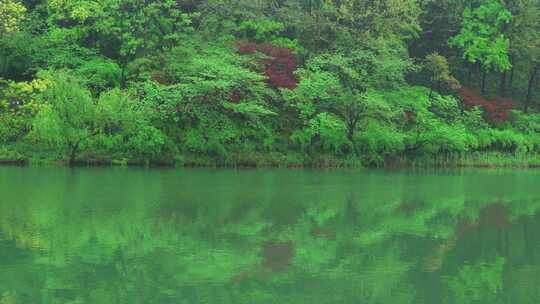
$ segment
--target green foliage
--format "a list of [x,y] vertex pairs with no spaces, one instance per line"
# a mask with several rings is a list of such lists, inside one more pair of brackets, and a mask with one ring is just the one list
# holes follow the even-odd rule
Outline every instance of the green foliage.
[[74,1],[58,0],[47,1],[47,10],[49,17],[49,22],[57,24],[68,24],[72,23],[83,24],[90,19],[95,18],[102,14],[103,14],[103,6],[96,1],[90,0],[78,0]]
[[343,121],[337,117],[327,112],[323,112],[316,115],[308,121],[304,129],[297,130],[292,134],[291,139],[292,141],[300,146],[303,151],[307,149],[319,146],[322,151],[331,152],[338,154],[345,148],[350,145],[350,141],[346,138],[347,132],[346,127]]
[[121,77],[121,68],[113,61],[100,58],[94,58],[81,64],[75,71],[76,76],[83,81],[85,85],[93,92],[98,94],[108,89],[116,88],[120,85]]
[[525,133],[540,133],[540,114],[524,114],[523,112],[515,110],[517,111],[513,111],[513,125],[519,130]]
[[415,145],[421,144],[424,152],[434,154],[448,152],[467,152],[468,150],[467,134],[465,128],[453,127],[434,119],[426,119],[421,126],[424,130],[423,132],[415,137]]
[[432,91],[436,87],[439,92],[442,89],[441,86],[443,84],[452,91],[456,91],[460,89],[460,84],[458,80],[452,76],[449,67],[447,59],[437,53],[432,53],[426,56],[425,68],[427,71],[431,80],[431,87]]
[[94,100],[88,90],[75,77],[64,72],[57,72],[46,76],[54,83],[39,96],[40,101],[39,110],[33,122],[33,126],[30,138],[34,141],[56,150],[72,164],[76,161],[80,151],[97,148],[101,145],[113,151],[120,149],[131,149],[131,155],[145,157],[154,157],[159,154],[165,141],[164,135],[160,131],[148,124],[143,112],[137,110],[137,106],[130,98],[119,91],[115,90],[101,94],[98,100]]
[[56,148],[64,155],[68,157],[71,163],[75,162],[78,151],[87,143],[90,138],[99,134],[100,130],[96,120],[97,110],[94,102],[89,91],[78,83],[79,82],[71,76],[64,73],[50,75],[49,77],[54,78],[54,84],[46,90],[40,95],[41,102],[39,111],[33,123],[33,128],[31,136],[37,141]]
[[17,32],[4,37],[0,36],[0,77],[3,77],[7,79],[19,80],[23,80],[26,75],[33,69],[32,61],[27,59],[32,57],[33,48],[31,45],[32,36],[24,32]]
[[[408,39],[416,36],[421,29],[417,19],[420,12],[418,4],[414,1],[407,0],[403,1],[397,0],[377,0],[373,2],[358,0],[352,0],[354,1],[340,2],[336,6],[336,14],[341,23],[347,25],[342,28],[352,35],[360,37],[364,39],[372,37],[386,37],[384,38],[396,37],[400,39]],[[364,27],[358,27],[358,25],[364,25]]]
[[158,109],[156,119],[168,135],[182,142],[188,151],[196,153],[211,153],[222,157],[226,156],[226,145],[239,144],[249,145],[249,141],[260,148],[265,145],[265,138],[270,138],[269,129],[263,122],[268,118],[276,114],[269,106],[268,102],[276,94],[267,87],[262,76],[248,69],[249,63],[243,56],[232,53],[228,47],[209,44],[171,49],[166,59],[166,70],[163,72],[168,82],[180,83],[176,85],[160,85],[156,83],[147,83],[142,89],[143,101]]
[[405,122],[401,127],[406,131],[404,137],[405,149],[415,153],[428,154],[462,153],[467,152],[472,148],[475,138],[470,133],[464,122],[464,118],[466,114],[461,112],[457,100],[451,97],[445,97],[438,95],[430,98],[431,93],[427,89],[421,88],[406,88],[391,93],[387,93],[385,97],[394,101],[396,107],[409,114],[404,114]]
[[463,15],[463,21],[460,33],[450,40],[450,44],[462,49],[464,58],[473,63],[479,62],[486,70],[495,69],[499,71],[504,71],[511,68],[511,63],[508,56],[509,48],[509,41],[502,31],[504,26],[512,20],[512,14],[499,1],[493,0],[486,0],[478,7],[473,9],[469,8],[465,8]]
[[81,45],[81,41],[85,38],[83,34],[78,28],[54,28],[35,39],[30,46],[32,47],[32,52],[31,57],[34,71],[41,69],[75,69],[80,67],[96,56],[96,52],[93,50]]
[[15,32],[19,30],[19,23],[23,20],[25,16],[26,10],[25,6],[16,0],[0,0],[0,38],[7,34]]
[[370,121],[361,132],[356,135],[354,139],[357,151],[360,151],[360,154],[368,158],[368,163],[383,165],[386,157],[394,157],[402,153],[405,149],[405,134],[402,133],[393,126],[389,126],[382,124],[377,121]]
[[251,40],[259,43],[271,41],[284,31],[285,27],[283,24],[269,19],[262,20],[245,20],[240,23],[237,30],[238,35],[242,38],[247,40]]
[[293,50],[297,53],[302,53],[303,50],[296,39],[291,39],[283,35],[286,28],[284,24],[273,20],[264,18],[265,19],[250,19],[244,20],[236,27],[236,36],[244,40],[260,43],[269,43],[276,46],[288,48]]
[[105,11],[105,16],[98,25],[99,29],[112,41],[108,41],[107,45],[115,48],[121,58],[121,63],[127,63],[126,60],[161,49],[177,45],[181,41],[189,36],[192,31],[192,14],[182,11],[174,0],[158,1],[116,0],[112,0],[104,7]]
[[[404,74],[411,66],[409,62],[401,60],[390,52],[361,49],[353,52],[349,55],[341,54],[323,54],[312,59],[307,65],[307,69],[298,71],[301,80],[297,88],[291,92],[285,91],[284,96],[292,106],[299,111],[299,117],[309,125],[308,129],[312,130],[312,119],[322,113],[330,113],[341,120],[341,124],[346,128],[346,135],[349,145],[353,143],[357,129],[371,120],[388,121],[394,116],[394,112],[385,100],[377,93],[378,89],[389,89],[399,86],[403,81]],[[311,132],[312,136],[321,132]],[[323,123],[319,128],[325,128]]]
[[436,95],[431,101],[431,105],[429,109],[432,112],[438,117],[444,120],[449,123],[454,122],[460,118],[462,114],[459,103],[456,99],[450,96],[444,96]]
[[494,147],[504,151],[527,152],[533,147],[529,143],[526,137],[522,134],[510,129],[498,130],[496,129],[491,131],[493,141],[492,144]]
[[0,79],[0,143],[14,143],[23,139],[25,135],[29,132],[31,125],[31,121],[39,108],[36,99],[38,94],[47,88],[49,82],[42,80],[34,80],[30,82],[18,82],[4,81]]
[[102,129],[101,135],[108,139],[114,139],[116,142],[116,146],[110,148],[124,153],[130,155],[144,159],[154,159],[161,155],[167,137],[158,129],[152,125],[146,115],[147,109],[141,108],[137,101],[130,96],[116,89],[101,94],[97,102],[97,112],[98,117],[95,119]]

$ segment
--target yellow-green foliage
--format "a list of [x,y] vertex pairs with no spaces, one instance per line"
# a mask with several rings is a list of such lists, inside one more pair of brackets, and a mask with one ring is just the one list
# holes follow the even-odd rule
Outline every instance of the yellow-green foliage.
[[15,142],[21,139],[30,130],[30,122],[39,109],[39,105],[36,101],[36,96],[50,85],[50,81],[38,79],[28,82],[22,82],[4,81],[0,79],[0,143],[4,143]]
[[1,38],[4,34],[8,34],[19,30],[19,23],[25,18],[26,8],[19,1],[15,0],[0,0],[0,36]]

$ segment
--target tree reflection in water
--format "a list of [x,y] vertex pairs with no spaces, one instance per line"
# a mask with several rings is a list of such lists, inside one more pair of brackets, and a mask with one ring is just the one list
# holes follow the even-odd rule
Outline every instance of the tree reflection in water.
[[80,169],[75,172],[58,168],[0,168],[0,303],[388,303],[540,303],[540,236],[536,233],[540,228],[540,191],[535,186],[540,180],[540,174],[530,171],[398,172],[368,171],[259,170],[255,171],[199,170]]

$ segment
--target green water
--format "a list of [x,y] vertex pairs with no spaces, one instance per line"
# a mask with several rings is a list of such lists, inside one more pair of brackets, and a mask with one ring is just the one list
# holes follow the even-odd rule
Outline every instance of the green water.
[[0,303],[361,303],[490,303],[540,303],[540,171],[501,171],[421,172],[280,170],[213,170],[81,169],[0,167]]

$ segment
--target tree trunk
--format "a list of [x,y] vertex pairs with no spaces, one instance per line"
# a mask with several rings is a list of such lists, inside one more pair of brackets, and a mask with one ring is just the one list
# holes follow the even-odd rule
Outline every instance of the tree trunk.
[[506,91],[507,75],[508,75],[507,71],[503,71],[501,75],[500,88],[500,95],[503,97],[507,96],[506,95]]
[[507,89],[511,96],[512,93],[513,95],[513,83],[515,72],[515,68],[514,64],[515,58],[514,60],[514,55],[511,55],[510,59],[512,66],[510,71],[510,75],[509,80],[507,85]]
[[432,97],[434,89],[434,80],[432,76],[431,81],[431,83],[429,95],[429,100],[432,100]]
[[70,168],[71,167],[75,166],[76,160],[77,155],[79,147],[79,143],[77,143],[70,146],[69,164]]
[[315,40],[316,38],[315,45],[315,49],[320,49],[321,45],[321,31],[320,12],[317,12],[316,15],[315,21],[316,31]]
[[75,166],[76,160],[76,151],[74,150],[73,149],[70,153],[69,162],[69,166],[71,167]]
[[[143,41],[143,47],[142,54],[145,55],[147,54],[148,45],[149,37],[149,22],[150,22],[148,14],[148,5],[147,0],[144,0],[142,4],[144,6],[141,8],[143,15],[143,23],[144,21],[143,27],[143,31],[142,35]],[[137,56],[138,52],[136,51]]]
[[528,85],[526,98],[524,108],[524,112],[526,113],[528,112],[532,96],[532,94],[534,90],[534,85],[536,81],[536,77],[537,77],[540,70],[540,63],[537,63],[531,72],[529,79]]
[[487,73],[486,69],[482,69],[481,84],[481,93],[482,95],[486,93],[486,79]]
[[350,112],[347,116],[347,138],[352,142],[353,142],[354,134],[358,120],[359,119],[358,115],[351,113]]
[[354,130],[355,126],[353,126],[353,125],[349,123],[347,126],[347,137],[352,143],[354,136]]
[[126,67],[123,65],[121,65],[121,70],[120,85],[120,89],[124,89],[126,86],[126,80],[125,73]]

